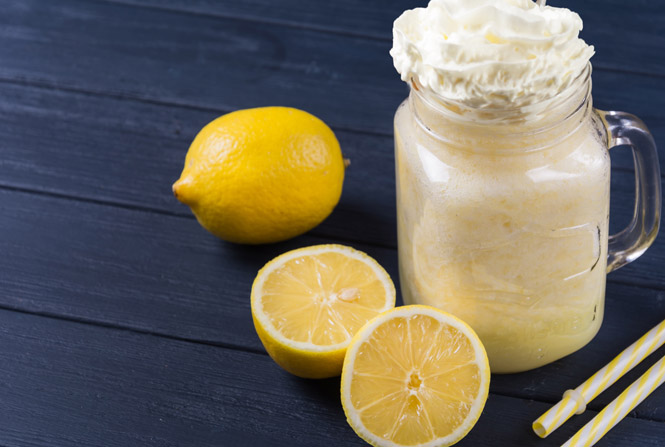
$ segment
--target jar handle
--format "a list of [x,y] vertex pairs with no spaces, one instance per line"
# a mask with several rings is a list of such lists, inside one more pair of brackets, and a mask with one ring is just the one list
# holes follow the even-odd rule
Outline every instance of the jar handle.
[[661,210],[661,182],[659,161],[656,146],[653,138],[647,127],[638,117],[624,112],[596,110],[603,121],[609,136],[609,148],[619,145],[628,145],[632,148],[636,178],[636,191],[634,211],[632,220],[628,226],[620,232],[609,237],[607,269],[608,273],[621,267],[633,261],[643,254],[656,238],[659,229]]

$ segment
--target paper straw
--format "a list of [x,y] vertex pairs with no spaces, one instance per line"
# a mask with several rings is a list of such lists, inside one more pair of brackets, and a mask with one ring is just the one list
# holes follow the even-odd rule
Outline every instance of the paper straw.
[[649,355],[665,344],[665,321],[663,321],[622,352],[603,368],[574,390],[569,390],[564,393],[562,400],[536,420],[532,426],[535,433],[543,439],[559,427],[575,413],[580,414],[586,409],[586,405]]
[[628,388],[598,414],[561,447],[590,447],[594,445],[612,428],[659,386],[665,381],[665,357],[663,357]]

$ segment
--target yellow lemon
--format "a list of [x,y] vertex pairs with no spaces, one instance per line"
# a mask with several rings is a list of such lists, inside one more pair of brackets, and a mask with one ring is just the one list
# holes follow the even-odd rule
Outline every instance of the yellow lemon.
[[431,306],[403,306],[386,312],[369,321],[354,337],[347,351],[341,381],[341,399],[348,423],[361,438],[377,447],[423,446],[436,447],[450,446],[464,437],[478,420],[488,396],[490,371],[485,349],[474,331],[466,323]]
[[178,200],[189,206],[201,225],[215,235],[227,241],[250,244],[271,243],[295,237],[315,227],[330,214],[340,198],[344,176],[344,163],[339,144],[332,130],[318,118],[298,109],[283,107],[265,107],[238,111],[221,116],[204,127],[195,138],[189,149],[181,177],[173,186],[173,191]]
[[321,378],[337,376],[341,373],[344,356],[348,345],[354,335],[366,322],[395,305],[395,288],[387,272],[372,258],[360,251],[341,245],[319,245],[294,250],[281,255],[266,264],[259,272],[253,284],[251,294],[251,306],[254,323],[257,333],[267,351],[276,363],[289,372],[298,376],[308,378]]

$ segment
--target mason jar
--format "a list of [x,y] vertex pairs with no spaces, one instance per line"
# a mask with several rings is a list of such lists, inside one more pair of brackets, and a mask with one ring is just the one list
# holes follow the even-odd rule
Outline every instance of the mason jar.
[[[604,112],[592,108],[590,65],[565,91],[547,101],[520,108],[477,108],[441,97],[412,80],[409,97],[398,108],[395,117],[398,243],[401,287],[405,303],[433,305],[453,314],[470,324],[482,340],[489,356],[492,373],[511,373],[532,369],[556,360],[583,347],[595,336],[603,320],[606,273],[636,259],[653,241],[659,228],[661,195],[659,166],[655,144],[645,125],[637,117],[621,112]],[[610,159],[608,147],[628,144],[633,148],[637,181],[637,200],[632,223],[618,235],[609,236]]]

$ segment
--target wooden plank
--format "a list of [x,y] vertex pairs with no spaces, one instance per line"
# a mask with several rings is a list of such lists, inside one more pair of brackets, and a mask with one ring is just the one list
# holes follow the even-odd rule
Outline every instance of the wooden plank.
[[[0,291],[0,307],[67,318],[258,352],[264,352],[254,332],[249,307],[249,291],[256,271],[271,258],[289,249],[332,240],[304,236],[285,243],[260,247],[242,247],[220,242],[200,229],[194,220],[146,212],[0,190]],[[541,395],[551,400],[574,382],[580,383],[590,370],[595,370],[665,316],[665,291],[620,284],[626,277],[621,270],[612,274],[607,290],[608,315],[600,335],[584,350],[550,367],[496,382],[492,389],[502,394],[536,398]],[[399,289],[396,252],[390,249],[354,244],[376,258],[388,271]],[[665,399],[643,408],[650,418],[665,420]],[[655,258],[648,264],[663,265],[665,255],[661,244],[652,250]]]
[[[56,315],[224,345],[228,344],[256,350],[262,349],[254,331],[249,308],[249,292],[256,272],[270,259],[290,249],[303,246],[331,242],[331,240],[306,236],[283,243],[264,246],[239,246],[222,242],[205,232],[194,219],[168,216],[146,212],[0,190],[0,289],[0,304],[12,308]],[[397,279],[395,250],[360,244],[353,244],[376,258]]]
[[[0,83],[0,134],[2,159],[0,163],[0,185],[116,203],[191,217],[190,209],[176,201],[171,192],[171,184],[179,177],[191,139],[201,127],[217,116],[216,112],[158,105]],[[395,192],[392,137],[337,131],[345,155],[352,164],[346,175],[343,196],[337,210],[315,233],[395,246]]]
[[[221,244],[204,234],[192,220],[66,201],[47,199],[12,193],[2,193],[1,198],[3,236],[0,245],[6,255],[0,276],[6,306],[114,325],[124,325],[133,329],[238,346],[248,349],[260,349],[251,329],[246,300],[253,273],[265,260],[291,247],[328,240],[317,238],[303,238],[278,246],[248,250]],[[171,179],[158,172],[153,179],[144,180],[142,174],[150,170],[155,158],[152,152],[140,162],[141,170],[136,169],[131,156],[117,164],[123,153],[113,150],[120,146],[132,148],[132,143],[157,145],[161,124],[150,124],[147,136],[139,125],[115,109],[108,110],[131,136],[131,140],[120,139],[110,126],[98,134],[83,126],[73,132],[66,127],[47,128],[50,132],[31,131],[39,144],[30,145],[36,155],[61,133],[64,140],[83,141],[77,148],[78,157],[72,157],[66,144],[55,146],[49,157],[61,165],[71,164],[78,177],[68,180],[71,187],[47,186],[45,191],[76,194],[78,180],[84,179],[94,193],[78,193],[86,199],[121,194],[141,196],[141,188],[150,184],[161,201],[171,200],[169,190]],[[661,282],[656,266],[661,265],[662,256],[652,249],[647,256],[654,256],[647,272],[635,265],[613,275],[617,281],[651,280],[657,288]],[[3,164],[30,172],[33,179],[18,187],[40,187],[40,174],[51,182],[59,176],[48,169],[49,164],[14,157],[10,164],[3,159]],[[361,193],[355,207],[358,216],[381,216],[379,208],[392,205],[392,201]],[[45,82],[74,79],[65,63],[55,69],[56,77],[44,71],[42,80],[26,70],[13,81]],[[103,95],[107,84],[112,86],[111,95],[127,95],[122,84],[108,78],[98,82],[91,76],[90,84]],[[344,230],[339,236],[354,234],[356,222],[344,211],[335,215]],[[390,265],[389,270],[395,276],[394,251],[370,248],[370,252]],[[121,51],[107,48],[115,29],[108,28],[107,35],[93,35],[107,56]],[[370,151],[367,160],[391,171],[385,178],[393,179],[391,164],[376,161]],[[32,106],[36,115],[51,117],[39,104],[40,98],[35,97]],[[62,8],[75,26],[82,18],[75,15],[79,10]],[[184,154],[183,146],[179,146],[179,156],[165,159],[160,171]],[[647,78],[638,78],[643,81],[637,87],[648,93],[655,91],[647,85]],[[630,176],[618,173],[619,185],[630,185]],[[106,168],[112,170],[105,182],[95,181]],[[381,183],[378,175],[376,191],[393,191]],[[619,205],[628,210],[630,201],[625,194]],[[99,74],[110,67],[98,64],[97,71],[82,72]],[[377,219],[374,230],[386,228],[385,221]],[[27,138],[18,132],[14,137],[17,149],[23,149],[17,137]],[[99,147],[112,149],[98,158]],[[75,118],[74,114],[63,121],[69,126]],[[159,97],[141,96],[149,101],[158,101]],[[189,139],[174,137],[178,145]],[[108,141],[116,141],[116,146],[102,146]],[[367,208],[369,200],[375,201],[374,208]],[[256,93],[270,95],[268,88]],[[631,323],[634,327],[640,320],[639,315]],[[94,115],[98,106],[86,110]],[[636,273],[624,274],[631,268],[637,269]],[[123,185],[117,180],[124,171]],[[600,362],[606,361],[606,348]],[[167,113],[158,116],[162,119],[170,117]],[[389,123],[391,111],[385,112]],[[71,45],[73,38],[63,40]],[[16,176],[21,182],[27,177]],[[185,126],[198,127],[189,122]],[[132,126],[139,130],[132,134]]]
[[[400,15],[403,10],[427,5],[427,0],[368,0],[361,2],[350,0],[342,0],[334,2],[316,1],[283,0],[277,3],[269,0],[251,0],[239,2],[221,2],[213,0],[111,0],[117,3],[132,4],[212,16],[242,18],[261,21],[282,23],[297,27],[306,27],[388,40],[391,39],[392,22]],[[580,14],[584,22],[583,38],[596,47],[597,54],[593,61],[603,66],[662,74],[665,55],[665,39],[661,31],[665,18],[665,11],[656,2],[645,0],[627,2],[620,0],[589,0],[582,2],[570,0],[556,0],[547,3],[559,7],[566,7]],[[618,53],[622,58],[615,58]]]
[[391,38],[392,22],[400,15],[403,10],[427,5],[427,0],[368,0],[361,2],[353,0],[341,0],[336,2],[314,1],[282,0],[277,4],[268,0],[248,0],[241,2],[221,2],[213,0],[163,0],[110,0],[114,3],[127,4],[227,18],[234,18],[273,23],[285,24],[296,27],[302,27],[387,40]]
[[[216,111],[275,104],[295,106],[309,111],[335,126],[391,134],[394,111],[405,95],[406,89],[394,69],[388,53],[391,42],[331,34],[285,26],[194,15],[108,3],[92,3],[69,0],[56,3],[35,0],[9,4],[1,16],[0,79],[40,84],[46,86],[205,108]],[[602,107],[615,103],[632,112],[641,114],[648,102],[662,102],[662,98],[652,93],[664,89],[665,77],[620,78],[619,74],[596,71],[595,78],[598,104]],[[641,67],[625,58],[646,58],[662,65],[665,58],[648,53],[649,40],[638,47],[631,40],[631,51],[626,51],[616,68],[623,70],[631,66]],[[651,110],[656,118],[660,109],[654,104]]]
[[[336,381],[313,385],[282,374],[266,356],[226,350],[120,331],[0,312],[0,332],[4,374],[0,374],[3,430],[0,443],[11,445],[268,445],[325,445],[333,439],[336,445],[361,445],[345,425],[337,401]],[[0,263],[1,305],[179,337],[260,350],[252,331],[247,306],[247,295],[253,274],[265,260],[289,248],[329,239],[306,237],[278,246],[249,249],[225,245],[204,234],[191,219],[3,191],[0,195],[0,251],[5,255]],[[56,25],[69,25],[91,37],[91,42],[46,26],[42,37],[39,22],[51,17],[44,13],[29,27],[11,23],[2,30],[28,48],[41,38],[63,37],[66,46],[80,47],[71,56],[57,57],[44,50],[42,56],[57,66],[53,73],[21,60],[15,47],[5,53],[20,61],[12,67],[0,68],[0,75],[10,73],[11,80],[158,101],[160,95],[178,84],[156,77],[154,90],[143,92],[151,70],[167,67],[168,53],[149,39],[150,33],[136,31],[133,38],[144,36],[139,59],[121,67],[138,70],[138,94],[128,78],[112,79],[105,57],[123,54],[128,41],[117,40],[117,33],[127,29],[113,21],[123,14],[111,14],[111,24],[104,29],[101,18],[71,2],[54,13]],[[102,159],[96,155],[105,138],[91,139],[88,128],[78,130],[89,146],[77,145],[78,160],[68,149],[48,156],[64,165],[68,160],[79,174],[69,181],[70,188],[57,187],[55,169],[41,169],[53,186],[40,186],[37,166],[49,166],[19,158],[0,162],[31,173],[32,179],[14,187],[44,187],[44,191],[60,194],[77,194],[77,179],[84,179],[97,191],[78,193],[82,198],[96,200],[105,195],[140,193],[141,187],[166,185],[160,199],[166,201],[170,181],[160,173],[145,181],[128,158],[118,165],[119,153],[110,151]],[[531,444],[536,439],[528,430],[529,423],[548,405],[493,395],[483,420],[464,445],[502,445]],[[660,445],[663,434],[660,425],[631,419],[610,434],[611,445]],[[623,308],[634,304],[626,302],[613,312],[622,318],[613,329],[620,332],[625,323],[636,329],[656,314],[652,307],[641,306],[632,314]],[[395,275],[395,253],[387,249],[363,247],[376,257]],[[196,103],[203,95],[188,92],[171,95],[171,101],[200,108],[220,109]],[[660,393],[636,414],[662,420]],[[177,28],[175,18],[151,25],[165,35],[170,26],[180,38],[192,32],[189,27]],[[558,445],[584,422],[581,418],[565,429],[540,445]],[[619,276],[617,281],[639,280],[641,275],[659,285],[658,271]],[[381,215],[365,208],[368,196],[359,195],[358,215]],[[71,80],[95,74],[105,79],[91,81],[82,87]],[[43,146],[50,145],[54,133],[35,131]],[[158,143],[140,130],[129,141]],[[351,233],[348,214],[341,213],[342,235]],[[91,180],[100,176],[100,166],[113,171],[105,183]],[[598,350],[574,361],[599,363]],[[549,383],[545,389],[549,397],[559,392],[559,383]],[[649,298],[659,291],[637,288],[635,294]],[[96,70],[66,67],[87,60]],[[271,98],[267,83],[254,94]],[[653,267],[663,261],[657,251],[651,251]],[[515,395],[524,383],[516,380],[508,392]],[[629,176],[618,173],[619,185],[629,185]],[[126,172],[126,184],[118,185],[119,170]],[[65,138],[80,138],[57,126]],[[153,153],[141,166],[150,169]],[[616,340],[603,341],[603,351]],[[128,118],[119,114],[115,119],[124,123]],[[36,114],[45,112],[36,101]],[[97,136],[118,137],[105,131]],[[310,435],[312,425],[322,429]],[[124,137],[117,144],[128,144]]]
[[[178,107],[169,107],[133,101],[0,83],[0,135],[2,158],[0,162],[0,185],[139,207],[177,215],[190,216],[189,210],[173,198],[169,187],[179,175],[189,143],[199,129],[216,116],[217,112]],[[396,246],[393,142],[392,137],[337,130],[343,151],[352,163],[346,174],[344,191],[340,204],[330,218],[312,234],[391,246]],[[616,228],[624,226],[631,212],[633,188],[632,173],[616,172],[614,176],[612,222]],[[632,157],[629,150],[612,150],[614,167],[632,170]],[[654,118],[656,138],[665,141],[665,122]],[[651,107],[660,106],[656,98]]]
[[[342,36],[252,22],[187,15],[122,5],[66,0],[57,4],[38,0],[27,0],[8,6],[1,18],[0,79],[39,83],[43,85],[222,110],[268,105],[290,105],[308,110],[328,122],[349,128],[378,129],[374,115],[376,110],[394,111],[401,100],[405,89],[392,67],[387,42]],[[384,131],[389,131],[391,123],[378,121]],[[376,80],[377,71],[383,75]]]
[[[339,379],[319,381],[298,379],[283,372],[266,356],[47,318],[0,310],[0,398],[4,404],[0,407],[0,443],[7,445],[36,446],[198,446],[319,446],[323,445],[350,446],[365,445],[346,424],[339,400]],[[492,445],[497,447],[538,444],[545,447],[559,445],[594,415],[592,411],[566,425],[545,440],[538,440],[530,430],[531,422],[548,404],[492,394],[478,425],[458,446]],[[664,424],[629,417],[608,434],[603,445],[642,447],[661,445],[665,432]]]

